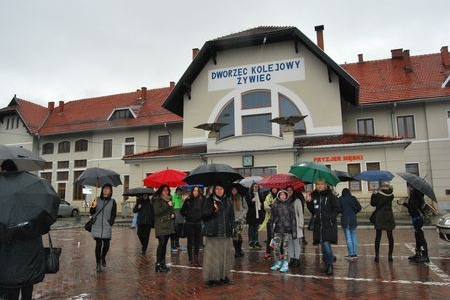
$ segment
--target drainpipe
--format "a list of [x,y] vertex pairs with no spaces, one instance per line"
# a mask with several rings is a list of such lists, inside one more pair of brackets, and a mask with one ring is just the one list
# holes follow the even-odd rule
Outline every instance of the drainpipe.
[[395,133],[395,116],[396,104],[394,101],[393,106],[391,113],[391,126],[392,136],[398,136]]
[[425,101],[423,104],[424,109],[425,121],[426,137],[427,141],[428,157],[429,164],[428,169],[427,171],[430,173],[428,173],[430,176],[430,180],[429,182],[432,187],[433,185],[433,177],[432,170],[433,170],[432,166],[432,162],[431,151],[429,133],[428,122],[428,118],[426,106],[426,105]]

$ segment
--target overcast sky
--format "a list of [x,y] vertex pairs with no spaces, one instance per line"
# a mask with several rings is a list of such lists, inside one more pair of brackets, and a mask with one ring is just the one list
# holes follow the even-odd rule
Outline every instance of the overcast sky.
[[411,55],[438,53],[442,46],[450,46],[450,0],[444,0],[343,0],[302,1],[298,0],[228,0],[224,1],[202,0],[175,0],[169,1],[125,0],[0,0],[0,107],[6,106],[14,96],[46,106],[48,101],[67,101],[133,91],[144,86],[150,89],[168,86],[170,81],[177,82],[192,60],[192,48],[201,48],[206,41],[222,36],[259,26],[295,26],[316,43],[315,25],[324,25],[325,52],[339,64],[357,61],[357,55],[363,52],[365,60],[390,58],[390,49],[400,48],[409,49]]

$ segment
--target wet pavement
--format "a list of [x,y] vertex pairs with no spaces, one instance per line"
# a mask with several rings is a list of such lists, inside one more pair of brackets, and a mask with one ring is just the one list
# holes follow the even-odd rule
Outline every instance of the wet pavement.
[[[263,260],[264,251],[248,249],[244,241],[245,257],[235,259],[231,277],[234,284],[215,287],[209,287],[204,284],[201,268],[189,267],[187,253],[183,252],[172,254],[168,248],[166,260],[170,265],[171,271],[167,273],[155,273],[154,268],[155,260],[156,240],[152,229],[149,250],[145,256],[140,253],[140,245],[135,229],[129,229],[129,220],[120,220],[114,227],[110,251],[106,259],[108,265],[100,274],[95,271],[94,240],[82,227],[84,217],[76,221],[70,218],[59,220],[51,232],[54,246],[63,247],[60,270],[57,274],[48,274],[42,283],[35,286],[34,299],[239,299],[325,299],[416,299],[448,299],[450,292],[450,243],[439,239],[434,226],[426,227],[425,234],[430,250],[430,263],[416,264],[409,261],[407,257],[414,253],[414,238],[413,229],[409,226],[399,226],[394,232],[395,243],[394,252],[394,261],[389,263],[387,257],[387,237],[383,232],[379,263],[374,262],[374,244],[375,231],[368,226],[360,226],[358,230],[359,246],[358,260],[348,261],[343,258],[347,253],[342,231],[339,229],[339,244],[332,248],[337,257],[333,276],[326,276],[321,272],[323,267],[319,247],[310,243],[304,247],[300,267],[291,269],[285,274],[275,271],[270,271],[272,260]],[[312,241],[311,232],[306,231],[306,241]],[[264,240],[265,232],[261,232],[260,241]],[[181,238],[181,244],[186,245],[186,240]]]

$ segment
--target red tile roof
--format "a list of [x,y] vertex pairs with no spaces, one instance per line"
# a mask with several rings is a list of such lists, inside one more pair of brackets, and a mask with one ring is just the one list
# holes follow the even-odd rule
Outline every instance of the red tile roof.
[[29,132],[33,134],[37,132],[39,128],[43,123],[48,113],[47,108],[31,102],[18,98],[15,95],[8,106],[1,109],[0,111],[0,115],[6,115],[12,113],[17,113],[25,124]]
[[195,145],[186,145],[184,146],[180,145],[156,150],[133,154],[134,155],[128,155],[123,157],[124,160],[133,159],[137,159],[155,157],[169,156],[192,155],[201,154],[206,153],[207,149],[206,144],[197,144]]
[[411,68],[411,72],[406,72],[404,68],[405,64],[405,60],[401,57],[381,60],[367,61],[360,63],[354,63],[341,65],[346,71],[360,83],[360,104],[367,104],[397,101],[418,100],[426,98],[446,97],[450,97],[450,88],[446,87],[442,88],[442,84],[450,74],[450,69],[445,67],[442,62],[441,53],[424,55],[410,56]]
[[[141,100],[141,91],[98,97],[67,102],[54,108],[44,126],[40,131],[40,135],[48,135],[72,132],[79,132],[128,127],[136,127],[175,122],[182,122],[182,118],[164,109],[161,105],[170,92],[170,87],[147,90],[146,102]],[[137,118],[109,120],[108,119],[114,109],[131,107]]]
[[345,133],[341,135],[320,136],[312,137],[297,137],[294,142],[294,145],[298,147],[314,146],[333,145],[348,144],[371,143],[398,141],[404,139],[401,137],[384,136],[376,135],[365,135],[353,133]]

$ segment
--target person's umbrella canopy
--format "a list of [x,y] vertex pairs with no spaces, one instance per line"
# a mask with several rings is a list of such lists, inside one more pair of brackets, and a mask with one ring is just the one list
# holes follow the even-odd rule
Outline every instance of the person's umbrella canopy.
[[253,183],[259,183],[265,177],[259,176],[247,176],[249,177],[244,177],[243,179],[239,181],[239,184],[247,188],[249,188],[251,187]]
[[187,174],[182,171],[174,169],[170,169],[166,169],[149,174],[143,181],[145,186],[155,188],[159,188],[161,185],[166,184],[170,187],[174,187],[186,185],[186,182],[183,181],[183,179]]
[[212,164],[201,165],[191,171],[188,176],[184,177],[184,181],[190,184],[202,184],[206,186],[212,186],[219,183],[229,185],[235,181],[239,180],[243,178],[235,169],[230,166],[225,164],[211,163]]
[[133,188],[129,189],[122,194],[124,196],[140,196],[146,194],[152,195],[156,192],[155,191],[153,188],[143,187],[135,187],[137,188]]
[[355,180],[372,181],[391,181],[394,177],[394,176],[391,172],[383,170],[368,170],[360,173],[354,176]]
[[112,170],[96,167],[91,167],[93,168],[88,168],[79,175],[75,182],[83,185],[91,186],[100,187],[107,183],[108,183],[115,187],[122,184],[120,177],[120,174]]
[[350,181],[351,181],[355,180],[353,176],[351,176],[348,172],[337,170],[333,170],[333,171],[337,177],[338,177],[341,182]]
[[46,161],[36,154],[28,150],[21,147],[15,146],[0,145],[0,165],[6,160],[12,160],[17,167],[19,171],[31,171],[40,170],[44,168]]
[[339,178],[326,166],[324,165],[312,162],[300,162],[291,166],[289,172],[304,182],[311,183],[315,183],[317,179],[321,178],[325,180],[329,184],[333,186],[340,182]]
[[22,171],[13,171],[9,172],[0,172],[0,205],[1,209],[0,218],[0,223],[2,227],[13,228],[27,223],[42,227],[48,227],[56,221],[60,202],[60,199],[51,185],[48,181],[28,172]]
[[292,186],[294,190],[300,190],[304,189],[305,184],[299,179],[293,175],[291,174],[286,174],[280,173],[282,174],[274,174],[266,176],[265,178],[258,183],[261,186],[271,188],[275,187],[276,188],[280,189],[284,189],[288,186]]
[[414,174],[410,173],[406,173],[400,172],[402,173],[397,173],[400,177],[404,179],[407,183],[434,201],[437,202],[437,198],[436,197],[433,189],[431,185],[424,179]]

